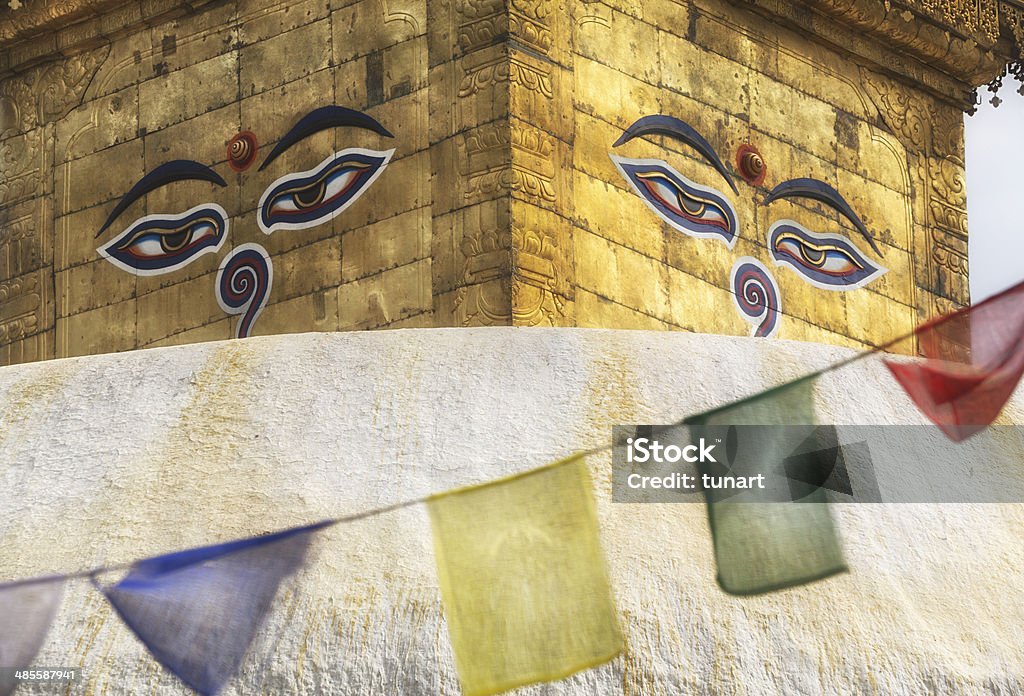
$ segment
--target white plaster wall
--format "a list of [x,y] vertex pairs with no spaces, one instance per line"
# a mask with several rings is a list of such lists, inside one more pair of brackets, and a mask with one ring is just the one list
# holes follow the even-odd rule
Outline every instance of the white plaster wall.
[[[0,369],[0,575],[9,579],[129,560],[359,511],[538,466],[577,450],[607,444],[613,423],[666,423],[849,356],[846,349],[802,343],[688,334],[600,330],[499,328],[290,335],[54,361]],[[1020,693],[1024,690],[1024,505],[837,505],[836,513],[852,572],[804,587],[752,598],[726,596],[715,583],[711,544],[703,505],[623,505],[610,503],[610,454],[593,457],[603,535],[627,644],[624,657],[561,682],[521,691],[525,694]],[[459,694],[439,599],[427,515],[418,507],[333,529],[319,537],[311,563],[284,591],[229,694]],[[72,583],[37,665],[82,667],[84,679],[67,694],[185,694],[147,654],[94,590]],[[822,378],[817,403],[824,423],[925,423],[877,359],[872,358]],[[1002,419],[1022,423],[1024,400],[1018,396]],[[1019,466],[1021,448],[1008,446],[997,455]],[[53,688],[22,689],[19,693],[54,693]]]

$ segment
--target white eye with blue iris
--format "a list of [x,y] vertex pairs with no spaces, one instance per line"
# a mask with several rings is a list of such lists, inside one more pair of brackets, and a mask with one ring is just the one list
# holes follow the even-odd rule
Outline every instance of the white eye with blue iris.
[[98,253],[119,268],[135,275],[158,275],[174,271],[184,267],[201,255],[217,252],[224,242],[228,228],[228,216],[223,208],[215,204],[203,204],[178,215],[149,215],[135,221],[121,234],[99,248]]
[[312,170],[284,176],[267,188],[260,200],[258,216],[259,228],[268,235],[278,230],[306,229],[326,222],[337,216],[362,195],[383,171],[392,157],[394,150],[380,151],[352,148],[333,154]]
[[664,161],[629,159],[610,155],[622,175],[653,212],[674,228],[688,235],[701,238],[719,238],[731,249],[735,245],[738,227],[736,212],[731,202],[715,189],[698,184],[683,176]]
[[798,273],[810,284],[823,289],[834,290],[850,290],[862,287],[886,273],[887,269],[872,261],[846,238],[842,235],[812,232],[792,220],[782,220],[773,224],[769,231],[769,249],[777,265],[786,265]]

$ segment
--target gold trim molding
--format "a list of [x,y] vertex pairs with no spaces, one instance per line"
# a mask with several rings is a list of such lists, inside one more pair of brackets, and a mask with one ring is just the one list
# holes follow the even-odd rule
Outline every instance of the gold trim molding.
[[974,90],[1004,73],[1006,66],[1024,54],[1024,1],[1015,0],[735,0],[740,4],[771,15],[855,54],[881,70],[901,77],[923,87],[937,97],[966,108]]
[[93,48],[149,22],[158,21],[195,12],[200,7],[216,0],[138,0],[134,2],[119,0],[20,0],[20,6],[16,10],[5,0],[0,0],[0,74],[19,71],[39,63]]

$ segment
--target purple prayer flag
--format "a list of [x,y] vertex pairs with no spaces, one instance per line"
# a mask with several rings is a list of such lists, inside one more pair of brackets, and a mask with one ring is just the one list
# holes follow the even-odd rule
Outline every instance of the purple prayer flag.
[[110,587],[100,588],[122,619],[160,663],[196,692],[206,695],[215,694],[233,677],[271,605],[281,582],[294,573],[303,563],[312,532],[330,524],[320,523],[270,535],[184,551],[139,561],[121,581]]
[[[45,580],[21,582],[0,588],[0,668],[24,669],[30,667],[44,640],[59,605],[63,587],[63,579],[49,579]],[[0,674],[0,696],[8,696],[13,693],[17,685],[12,674]]]

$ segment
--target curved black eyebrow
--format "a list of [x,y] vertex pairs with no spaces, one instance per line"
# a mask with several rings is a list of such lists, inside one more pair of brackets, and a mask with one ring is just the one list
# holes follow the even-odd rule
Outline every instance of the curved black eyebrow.
[[636,120],[615,142],[612,147],[617,147],[637,137],[648,135],[662,135],[670,137],[689,145],[699,152],[726,180],[734,192],[739,196],[739,191],[728,171],[710,143],[691,126],[678,118],[665,115],[649,115]]
[[263,170],[273,161],[289,148],[305,138],[324,130],[335,127],[354,127],[369,130],[389,138],[395,137],[371,116],[356,110],[335,105],[317,108],[299,120],[277,144],[259,167],[259,171]]
[[130,205],[146,194],[158,188],[177,181],[196,180],[207,181],[222,187],[228,186],[223,178],[207,166],[191,160],[174,160],[161,165],[147,174],[130,189],[119,202],[95,236],[99,237]]
[[808,198],[828,205],[848,219],[858,230],[877,254],[882,255],[871,234],[863,222],[846,201],[834,188],[822,181],[810,178],[799,178],[783,182],[776,186],[766,197],[764,204],[768,205],[776,200],[787,198]]

